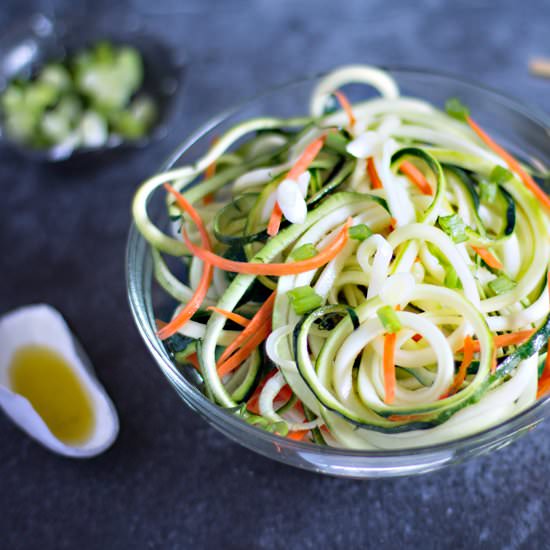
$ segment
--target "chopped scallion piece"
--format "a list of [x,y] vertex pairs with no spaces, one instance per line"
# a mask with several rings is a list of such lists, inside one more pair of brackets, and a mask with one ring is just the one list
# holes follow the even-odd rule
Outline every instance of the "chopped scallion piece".
[[301,286],[293,289],[287,292],[293,308],[298,315],[302,315],[319,307],[322,305],[323,301],[322,297],[317,294],[310,286]]
[[440,226],[452,239],[455,243],[459,243],[464,242],[468,240],[465,230],[466,226],[462,219],[456,214],[452,214],[452,215],[440,217],[438,218],[438,222]]
[[318,250],[312,243],[307,243],[297,248],[295,251],[293,251],[291,256],[293,260],[299,261],[308,259],[313,257],[318,254]]
[[446,288],[453,289],[458,289],[462,286],[455,269],[449,268],[445,276],[444,284]]
[[469,109],[457,98],[450,98],[445,104],[445,109],[448,115],[456,119],[461,121],[465,121],[469,115]]
[[388,305],[380,307],[377,311],[377,314],[379,319],[383,326],[386,332],[393,333],[400,331],[402,326],[396,313],[392,307]]
[[497,184],[493,181],[482,180],[480,183],[480,195],[482,200],[488,203],[493,203],[496,197],[497,189]]
[[490,181],[496,184],[502,184],[506,182],[513,177],[513,174],[508,170],[497,164],[493,169],[489,177]]
[[348,229],[349,237],[355,240],[362,241],[370,237],[373,233],[367,225],[363,224],[359,224],[351,227]]
[[503,293],[513,289],[517,283],[505,275],[502,275],[493,280],[489,281],[488,285],[495,295],[499,295]]

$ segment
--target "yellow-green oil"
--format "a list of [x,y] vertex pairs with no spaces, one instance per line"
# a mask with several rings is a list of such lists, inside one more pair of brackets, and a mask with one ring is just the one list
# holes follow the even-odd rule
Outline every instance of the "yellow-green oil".
[[87,441],[93,432],[95,421],[91,397],[81,381],[61,355],[48,347],[36,345],[29,345],[16,350],[13,356],[9,371],[12,390],[27,398],[52,432],[58,439],[67,444],[81,444]]

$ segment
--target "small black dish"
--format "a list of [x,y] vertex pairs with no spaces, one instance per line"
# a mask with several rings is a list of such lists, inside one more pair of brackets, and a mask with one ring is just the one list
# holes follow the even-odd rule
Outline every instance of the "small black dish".
[[144,64],[144,81],[141,90],[155,99],[158,110],[158,119],[151,131],[146,137],[133,141],[121,141],[109,140],[106,144],[96,148],[80,147],[68,152],[54,149],[41,149],[28,147],[9,138],[0,126],[0,142],[28,158],[37,161],[57,163],[71,159],[95,159],[110,151],[132,150],[142,148],[155,140],[163,138],[167,133],[170,120],[177,109],[179,92],[183,79],[186,60],[184,51],[175,51],[156,37],[146,33],[142,29],[139,20],[133,18],[101,20],[80,19],[55,21],[43,15],[34,15],[6,32],[0,41],[0,93],[14,77],[29,77],[48,61],[61,60],[78,51],[93,45],[102,39],[117,45],[131,45],[141,53]]

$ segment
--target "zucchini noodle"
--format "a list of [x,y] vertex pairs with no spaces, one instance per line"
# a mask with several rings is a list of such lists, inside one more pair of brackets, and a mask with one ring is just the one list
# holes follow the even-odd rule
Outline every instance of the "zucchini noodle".
[[[420,99],[403,97],[391,76],[378,68],[357,65],[339,68],[323,78],[312,92],[309,115],[289,119],[257,118],[239,123],[224,134],[195,164],[157,174],[142,184],[135,194],[132,210],[136,226],[151,246],[155,279],[175,302],[172,320],[200,291],[207,257],[188,253],[201,243],[200,228],[179,207],[173,193],[180,192],[201,218],[218,261],[198,311],[163,342],[181,369],[194,368],[206,397],[257,427],[313,443],[360,449],[398,449],[430,445],[473,434],[507,420],[535,402],[550,331],[547,279],[550,256],[548,213],[515,172],[464,121]],[[146,208],[151,197],[166,182],[176,190],[166,198],[168,233],[153,223]],[[223,267],[228,260],[252,264],[285,264],[279,276],[231,273]],[[338,107],[334,93],[350,84],[373,88],[380,96]],[[328,258],[322,266],[296,270],[293,266],[325,253]],[[270,225],[276,209],[282,210],[280,230]],[[345,228],[345,243],[330,257],[330,253]],[[307,211],[304,223],[290,223],[297,213]],[[202,174],[212,163],[217,168],[209,178]]]

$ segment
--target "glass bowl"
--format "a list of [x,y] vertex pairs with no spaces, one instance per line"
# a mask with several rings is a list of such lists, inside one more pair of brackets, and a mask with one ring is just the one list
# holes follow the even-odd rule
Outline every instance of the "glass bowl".
[[[499,425],[471,436],[433,446],[396,451],[358,451],[319,446],[312,443],[291,441],[252,426],[208,400],[197,387],[197,381],[176,367],[155,333],[154,313],[169,312],[174,304],[153,282],[151,257],[148,245],[133,225],[129,234],[126,263],[129,302],[137,327],[155,361],[186,404],[227,437],[262,455],[300,468],[332,475],[360,478],[380,478],[425,473],[504,447],[533,428],[550,413],[550,398],[542,399],[518,415]],[[469,106],[477,121],[513,153],[543,173],[550,162],[550,122],[547,116],[487,88],[444,74],[405,68],[388,68],[389,72],[396,80],[403,94],[423,98],[441,107],[449,97],[458,97]],[[162,166],[162,170],[191,163],[208,149],[213,134],[218,134],[242,119],[262,115],[288,117],[307,113],[310,92],[323,75],[315,75],[271,90],[215,117],[186,139],[166,163]],[[167,217],[160,199],[151,201],[150,212],[153,219],[163,227],[168,225]],[[351,99],[365,96],[365,89],[350,87]]]

